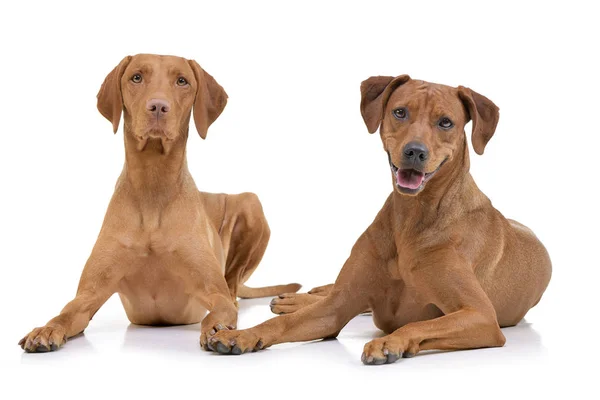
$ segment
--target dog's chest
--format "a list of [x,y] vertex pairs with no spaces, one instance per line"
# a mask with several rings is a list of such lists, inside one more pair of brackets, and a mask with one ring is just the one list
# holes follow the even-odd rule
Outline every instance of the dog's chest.
[[191,220],[186,224],[180,223],[172,225],[165,225],[154,227],[141,227],[135,230],[129,230],[118,234],[116,238],[122,251],[130,262],[130,267],[148,269],[157,266],[172,268],[179,268],[182,264],[199,266],[203,263],[207,253],[213,253],[223,265],[225,261],[225,256],[220,238],[212,225],[206,220]]
[[370,305],[373,315],[373,320],[376,326],[387,333],[391,333],[400,327],[412,322],[420,321],[435,318],[442,315],[440,311],[434,306],[419,292],[419,288],[412,286],[407,282],[403,280],[390,280],[385,283],[378,294],[369,305]]
[[181,253],[180,237],[159,230],[134,232],[121,236],[118,240],[127,256],[128,265],[124,266],[127,270],[121,284],[120,292],[130,299],[142,299],[149,304],[157,301],[162,297],[171,298],[178,297],[180,293],[185,293],[185,283],[180,277]]
[[417,244],[414,240],[400,238],[402,239],[396,241],[397,254],[395,259],[390,260],[388,263],[388,271],[392,278],[398,280],[406,278],[406,272],[411,270],[415,266],[418,261],[418,257],[416,248]]
[[137,232],[130,232],[119,236],[118,241],[124,251],[131,257],[135,259],[144,259],[162,257],[172,255],[177,251],[177,237],[161,230],[147,231],[142,230]]

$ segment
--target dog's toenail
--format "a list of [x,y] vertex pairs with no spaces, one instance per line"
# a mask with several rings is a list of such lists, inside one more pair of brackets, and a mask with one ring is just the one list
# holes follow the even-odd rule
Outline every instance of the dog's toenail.
[[387,357],[386,361],[389,365],[390,364],[395,362],[401,357],[397,354],[390,353],[392,354],[388,354]]
[[217,353],[218,352],[222,354],[228,354],[230,351],[230,349],[225,346],[225,345],[220,342],[218,342],[216,346]]
[[48,352],[49,350],[49,348],[44,345],[39,345],[36,350],[38,352]]
[[241,347],[240,349],[237,345],[232,348],[231,353],[235,355],[241,355],[243,353],[241,349]]

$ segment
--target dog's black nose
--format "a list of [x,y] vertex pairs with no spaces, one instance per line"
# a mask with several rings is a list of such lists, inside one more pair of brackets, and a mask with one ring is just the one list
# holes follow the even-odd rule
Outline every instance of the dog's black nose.
[[169,112],[170,110],[170,104],[167,100],[161,99],[151,99],[147,101],[146,106],[147,110],[151,112],[154,116],[160,116],[161,114],[165,114]]
[[405,146],[403,150],[403,157],[405,161],[412,162],[416,165],[422,164],[428,159],[429,153],[428,149],[423,143],[416,141],[412,141]]

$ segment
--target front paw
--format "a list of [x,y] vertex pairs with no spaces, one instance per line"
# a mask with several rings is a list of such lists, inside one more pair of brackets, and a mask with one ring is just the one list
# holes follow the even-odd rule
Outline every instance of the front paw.
[[390,335],[373,340],[365,345],[361,358],[362,362],[367,365],[375,365],[390,364],[395,362],[401,358],[409,358],[414,356],[418,350],[414,346],[410,346],[401,338]]
[[226,354],[239,355],[245,353],[264,349],[265,347],[262,340],[256,335],[249,330],[233,330],[225,331],[223,330],[218,332],[210,338],[208,346],[211,350],[221,354]]
[[20,340],[18,344],[24,350],[29,353],[54,351],[58,349],[67,342],[65,329],[59,326],[45,326],[43,327],[36,328]]
[[215,351],[210,345],[209,341],[217,332],[231,330],[235,329],[235,327],[231,325],[226,326],[220,323],[218,323],[210,327],[210,326],[202,329],[202,332],[200,338],[200,344],[203,349],[207,351]]

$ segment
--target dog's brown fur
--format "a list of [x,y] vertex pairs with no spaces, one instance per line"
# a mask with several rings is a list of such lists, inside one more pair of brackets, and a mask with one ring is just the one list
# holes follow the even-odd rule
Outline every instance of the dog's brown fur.
[[[371,134],[379,128],[384,147],[390,158],[394,190],[371,225],[355,244],[335,283],[304,294],[282,296],[272,301],[273,312],[286,313],[247,330],[219,332],[209,340],[209,347],[220,353],[238,354],[264,348],[278,343],[335,337],[350,319],[366,309],[371,309],[376,326],[389,335],[366,343],[362,359],[365,364],[383,364],[414,355],[421,350],[436,349],[444,350],[502,346],[506,340],[499,328],[516,325],[540,299],[550,280],[551,264],[547,252],[532,231],[517,222],[505,219],[478,188],[469,172],[469,157],[464,125],[473,120],[472,143],[477,154],[482,154],[496,127],[499,115],[497,107],[487,98],[467,88],[455,88],[410,79],[406,74],[398,77],[372,77],[362,83],[361,113]],[[423,143],[430,152],[421,170],[428,173],[438,170],[424,186],[412,191],[402,188],[396,176],[396,167],[405,164],[403,152],[408,142]],[[393,113],[403,106],[407,111],[408,118],[400,121]],[[439,124],[445,116],[455,123],[451,129],[442,129]]]
[[[139,55],[125,57],[105,79],[98,95],[98,110],[111,122],[115,134],[123,111],[126,161],[108,209],[97,241],[83,271],[76,296],[60,313],[43,327],[34,329],[18,343],[28,352],[43,352],[57,349],[69,338],[83,331],[95,313],[112,294],[118,292],[128,317],[131,323],[149,325],[193,324],[202,321],[200,343],[206,347],[207,338],[218,330],[234,328],[237,322],[237,297],[253,297],[272,296],[289,290],[296,291],[300,286],[296,284],[254,289],[243,285],[259,264],[267,245],[270,231],[257,196],[251,193],[232,195],[199,192],[187,168],[185,149],[192,110],[196,127],[201,137],[205,138],[208,128],[223,111],[228,97],[222,87],[194,61],[172,56]],[[141,78],[139,82],[133,82],[136,74]]]

